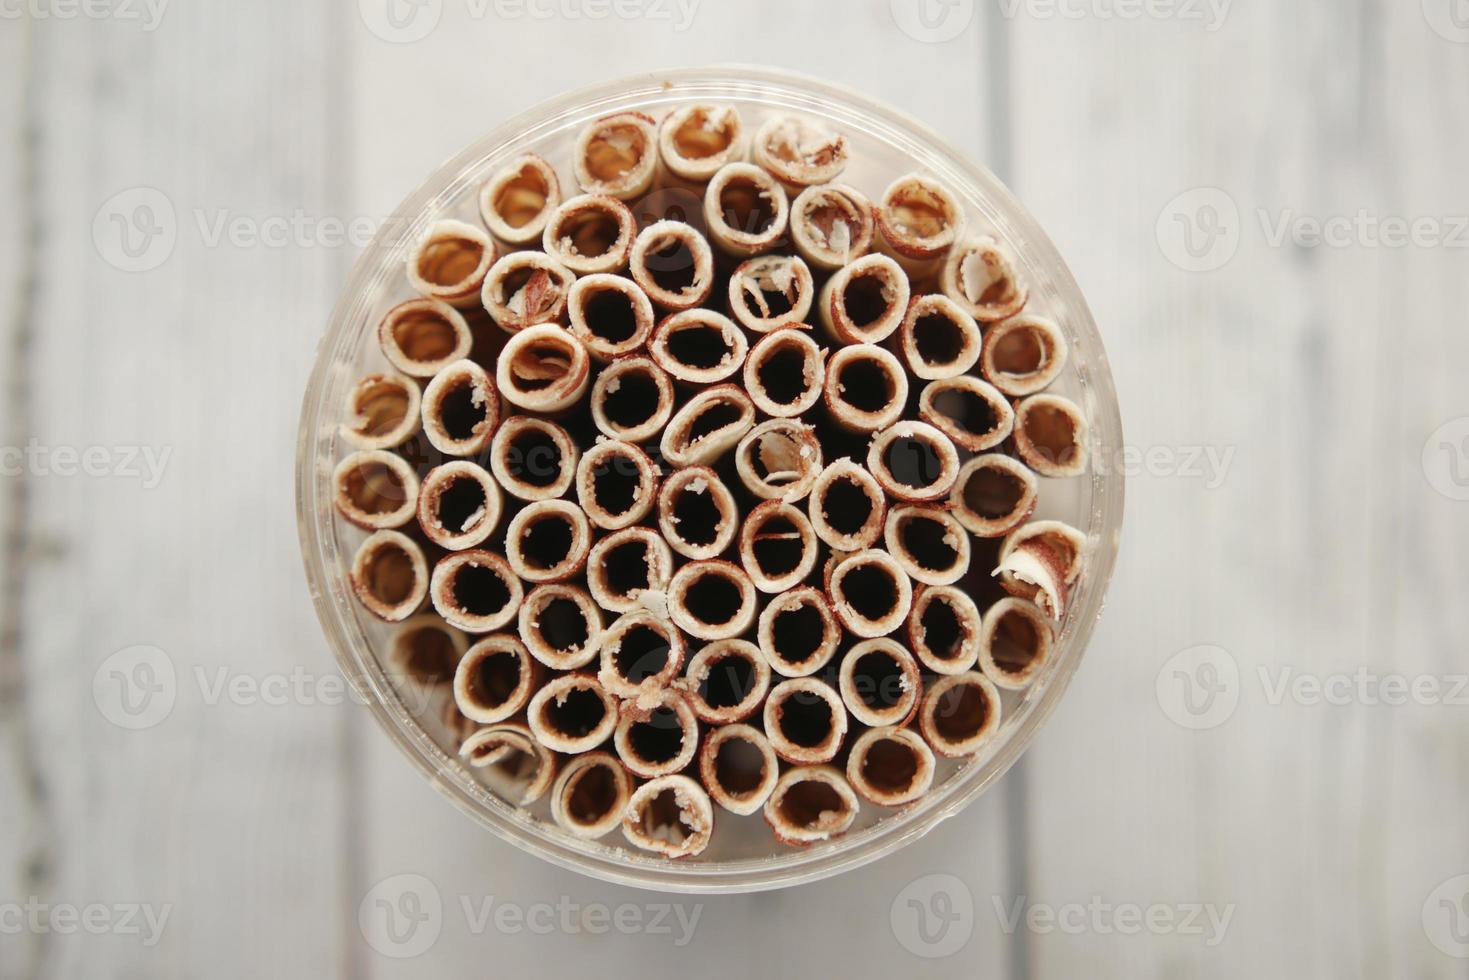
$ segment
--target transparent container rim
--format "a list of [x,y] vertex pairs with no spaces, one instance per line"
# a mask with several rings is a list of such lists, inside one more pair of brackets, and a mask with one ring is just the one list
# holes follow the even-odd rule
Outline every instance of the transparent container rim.
[[335,440],[334,406],[326,398],[331,372],[348,343],[354,312],[382,272],[382,253],[418,230],[443,202],[458,196],[481,162],[529,142],[571,117],[660,95],[697,96],[701,89],[807,99],[816,111],[841,106],[884,130],[883,139],[922,146],[922,161],[957,172],[987,198],[1025,242],[1029,262],[1046,267],[1069,306],[1068,326],[1089,345],[1085,382],[1095,387],[1091,420],[1092,454],[1122,446],[1120,413],[1103,344],[1084,296],[1054,244],[999,179],[923,124],[852,89],[793,72],[756,66],[725,65],[652,71],[599,83],[553,98],[506,121],[443,164],[404,201],[354,264],[319,347],[303,402],[296,465],[297,517],[307,580],[315,608],[343,674],[383,728],[428,780],[460,809],[503,840],[559,866],[617,884],[676,893],[742,893],[786,887],[826,878],[890,855],[959,812],[998,780],[1017,760],[1060,702],[1092,635],[1116,561],[1124,504],[1124,479],[1114,466],[1092,474],[1091,550],[1081,602],[1068,613],[1067,629],[1043,694],[994,754],[970,762],[986,769],[976,776],[955,775],[929,798],[883,820],[850,844],[735,863],[671,863],[630,857],[624,850],[583,851],[534,832],[528,824],[486,805],[488,791],[466,782],[458,770],[432,758],[441,752],[413,720],[390,709],[400,703],[387,679],[351,640],[361,637],[344,583],[332,579],[337,555],[318,505],[326,476],[315,466],[322,440]]

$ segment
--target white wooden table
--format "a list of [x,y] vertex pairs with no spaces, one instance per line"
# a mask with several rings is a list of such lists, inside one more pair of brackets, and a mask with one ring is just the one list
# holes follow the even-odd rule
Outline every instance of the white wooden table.
[[[923,21],[916,0],[632,1],[633,18],[591,19],[596,3],[402,2],[392,30],[383,3],[177,0],[162,9],[35,0],[0,10],[0,171],[6,220],[0,223],[0,448],[35,447],[0,482],[0,977],[599,976],[647,979],[707,971],[732,976],[1156,977],[1465,977],[1469,914],[1449,915],[1469,865],[1469,707],[1452,678],[1466,672],[1469,502],[1469,423],[1429,436],[1469,412],[1469,235],[1453,217],[1469,215],[1469,15],[1462,0],[1136,4],[1125,0],[932,0]],[[332,223],[381,217],[438,162],[508,115],[561,90],[651,67],[735,61],[777,64],[848,84],[903,108],[998,170],[1050,231],[1087,292],[1107,339],[1135,460],[1122,556],[1101,628],[1068,698],[1025,759],[992,793],[900,855],[841,878],[790,892],[680,902],[694,935],[517,929],[477,921],[485,902],[648,908],[668,898],[591,882],[502,846],[431,792],[359,708],[330,695],[269,697],[269,677],[329,683],[334,669],[305,592],[292,509],[295,422],[315,343],[357,247],[330,242]],[[362,940],[357,908],[377,883],[400,873],[429,878],[445,904],[438,939],[417,959],[386,958]],[[180,691],[166,720],[126,731],[100,711],[93,681],[142,644],[165,652]],[[917,937],[901,890],[926,874],[955,875],[973,910],[950,924],[957,953]],[[37,904],[94,914],[100,930],[10,927]],[[1215,715],[1189,715],[1190,678],[1224,683]],[[1414,704],[1384,705],[1386,675],[1421,685]],[[1219,646],[1211,676],[1171,657],[1201,645]],[[1228,917],[1227,929],[1179,927],[1194,904]],[[268,683],[256,696],[212,697],[220,678]],[[1134,927],[1127,905],[1177,915],[1170,927]],[[169,915],[155,944],[145,919],[122,921],[129,904]],[[141,219],[124,253],[110,215]],[[169,207],[176,240],[142,239]],[[287,224],[284,245],[233,237]],[[1392,245],[1392,222],[1417,220],[1415,240]],[[1330,241],[1312,245],[1311,219],[1327,223]]]

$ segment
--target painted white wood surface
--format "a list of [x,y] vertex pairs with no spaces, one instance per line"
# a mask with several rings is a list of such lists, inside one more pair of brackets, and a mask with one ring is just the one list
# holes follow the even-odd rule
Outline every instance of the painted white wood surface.
[[[1463,968],[1426,939],[1419,912],[1438,883],[1469,870],[1464,708],[1270,705],[1256,671],[1462,673],[1465,506],[1431,490],[1419,459],[1430,432],[1469,411],[1464,388],[1467,249],[1271,248],[1256,212],[1410,217],[1469,214],[1463,167],[1469,130],[1469,48],[1440,38],[1414,3],[1232,5],[1219,31],[1191,22],[1044,17],[1045,7],[981,2],[956,39],[925,45],[895,28],[887,2],[700,3],[687,31],[662,21],[474,16],[467,2],[445,0],[437,28],[417,43],[390,44],[367,30],[356,4],[170,4],[155,32],[117,21],[0,22],[0,126],[16,135],[27,98],[39,123],[40,238],[25,436],[48,446],[142,445],[172,452],[162,481],[25,477],[25,555],[7,552],[0,580],[21,576],[18,649],[0,651],[0,672],[24,664],[24,709],[0,702],[0,901],[172,903],[162,943],[148,950],[130,936],[0,936],[0,977],[545,975],[673,976],[695,969],[752,977],[822,971],[858,976],[1460,976]],[[555,92],[634,70],[717,61],[767,62],[842,81],[902,107],[999,169],[1055,238],[1091,299],[1112,355],[1130,446],[1234,450],[1221,486],[1179,475],[1132,478],[1123,555],[1095,645],[1065,702],[1017,772],[969,810],[898,856],[822,885],[761,896],[706,899],[692,944],[675,949],[670,936],[472,934],[458,901],[647,903],[663,899],[554,870],[488,837],[426,787],[359,708],[348,705],[208,705],[219,668],[243,677],[333,671],[299,573],[290,488],[298,394],[352,248],[210,245],[218,218],[382,216],[438,162],[502,119]],[[1003,932],[997,910],[1020,894],[1035,903],[1234,903],[1233,920],[1217,949],[1195,936]],[[356,906],[376,881],[405,872],[433,880],[450,913],[434,947],[416,960],[385,959],[362,942]],[[1240,708],[1218,729],[1186,732],[1159,708],[1154,679],[1172,654],[1202,642],[1226,647],[1242,669]],[[959,875],[974,898],[973,939],[951,959],[918,960],[894,939],[888,911],[903,885],[932,871]],[[1223,188],[1242,212],[1239,254],[1220,270],[1185,274],[1161,253],[1154,224],[1174,195],[1201,186]],[[172,714],[148,731],[123,732],[99,715],[92,678],[111,653],[138,643],[162,648],[181,682]],[[154,186],[176,209],[178,242],[158,269],[128,274],[109,266],[92,240],[93,217],[114,193]],[[8,368],[28,245],[16,220],[0,225],[0,377]],[[0,178],[8,192],[22,180],[23,140],[0,148]],[[44,759],[44,797],[33,804],[22,783],[26,759]],[[0,508],[23,488],[2,480]]]

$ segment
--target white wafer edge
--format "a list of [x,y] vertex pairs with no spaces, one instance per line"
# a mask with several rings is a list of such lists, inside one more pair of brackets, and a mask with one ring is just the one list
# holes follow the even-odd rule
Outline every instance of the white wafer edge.
[[339,426],[342,437],[358,450],[382,450],[399,446],[418,432],[421,425],[421,393],[417,384],[410,378],[395,371],[366,374],[351,387],[346,395],[343,414],[348,421]]
[[847,779],[856,793],[874,804],[889,807],[901,806],[922,798],[931,787],[937,765],[933,752],[917,733],[907,727],[870,728],[855,741],[849,754],[846,770]]
[[[504,502],[500,484],[480,466],[467,460],[452,460],[430,470],[424,477],[419,494],[417,513],[419,526],[431,542],[450,551],[459,551],[478,546],[490,536],[498,525],[503,514]],[[466,514],[456,512],[452,521],[445,512],[447,501],[463,508],[477,502],[476,506]],[[470,488],[469,502],[461,504],[458,498],[463,495],[466,487]]]
[[[762,808],[779,779],[779,761],[768,740],[760,730],[748,724],[730,724],[712,730],[705,739],[699,755],[699,769],[702,780],[713,802],[729,812],[741,815],[753,814]],[[722,757],[722,750],[731,743],[744,743],[752,747],[759,757],[760,768],[753,786],[730,786],[734,774],[729,768],[733,763]]]
[[355,553],[349,575],[354,591],[362,605],[379,618],[388,622],[401,622],[414,614],[422,605],[428,589],[429,575],[426,560],[418,544],[399,531],[379,530],[367,537]]
[[740,159],[744,155],[746,139],[742,118],[737,108],[730,104],[696,103],[676,108],[665,117],[659,129],[658,144],[663,164],[675,177],[694,182],[708,181],[724,164]]
[[627,205],[613,196],[605,194],[583,194],[564,200],[550,215],[542,235],[542,245],[546,255],[579,276],[615,273],[627,268],[637,233],[636,221]]
[[560,182],[555,170],[544,158],[532,153],[525,153],[509,161],[488,178],[481,187],[478,198],[481,217],[492,235],[499,241],[516,246],[524,246],[539,242],[549,217],[561,200]]
[[447,303],[436,299],[416,298],[397,305],[385,314],[378,327],[378,341],[383,354],[393,367],[412,378],[430,378],[451,363],[468,357],[473,344],[472,334],[463,314]]
[[824,468],[822,448],[813,427],[796,419],[772,419],[758,425],[747,433],[736,448],[735,457],[736,471],[746,489],[757,498],[795,503],[808,496]]
[[401,527],[413,519],[421,491],[420,482],[415,472],[400,455],[382,450],[353,452],[342,459],[332,471],[333,501],[338,512],[349,522],[364,529],[375,530]]
[[495,382],[485,370],[473,360],[463,359],[446,366],[430,380],[423,393],[421,407],[423,432],[433,447],[450,456],[471,456],[483,452],[490,444],[501,419],[500,400]]
[[579,133],[573,152],[573,167],[577,183],[585,193],[611,196],[624,201],[631,200],[647,192],[656,174],[658,159],[657,121],[643,113],[628,111],[603,117],[589,124]]
[[[550,802],[551,815],[556,824],[577,837],[588,840],[598,839],[620,826],[625,808],[634,788],[633,780],[618,760],[610,753],[599,751],[576,756],[565,764],[551,789]],[[586,780],[597,780],[599,772],[603,774],[601,785],[593,786]]]
[[[481,634],[500,629],[516,619],[523,596],[523,587],[507,561],[501,556],[486,550],[474,549],[448,554],[435,565],[428,591],[434,608],[446,622],[469,633]],[[459,594],[459,577],[467,569],[487,569],[504,587],[506,597],[501,607],[480,612],[465,608]]]
[[[491,440],[489,457],[490,471],[507,493],[520,500],[535,501],[559,498],[572,486],[579,465],[576,445],[564,427],[540,417],[515,415],[505,419]],[[554,449],[554,455],[549,458],[544,445],[523,449],[527,436],[543,439]],[[531,480],[530,476],[552,476],[549,480]]]
[[777,838],[784,843],[795,845],[808,845],[841,836],[852,826],[860,805],[856,795],[840,771],[830,766],[817,765],[793,767],[780,777],[763,809],[766,820]]
[[407,277],[411,286],[424,297],[443,301],[460,309],[476,306],[487,273],[497,257],[496,245],[483,229],[458,220],[446,219],[434,222],[410,251],[407,260]]
[[[507,634],[496,634],[484,638],[472,645],[458,664],[453,684],[454,698],[460,712],[468,719],[483,724],[492,724],[506,721],[524,710],[540,682],[543,672],[541,665],[533,659],[518,637]],[[492,672],[488,686],[486,672]]]
[[529,806],[544,796],[557,777],[557,756],[537,742],[527,726],[517,723],[501,723],[478,729],[468,736],[460,746],[459,753],[472,767],[493,769],[510,784],[512,797],[518,797],[519,806]]
[[636,847],[672,858],[684,858],[699,854],[707,847],[713,833],[714,819],[712,804],[706,791],[693,779],[680,775],[665,775],[651,780],[634,791],[623,811],[623,829],[626,839]]

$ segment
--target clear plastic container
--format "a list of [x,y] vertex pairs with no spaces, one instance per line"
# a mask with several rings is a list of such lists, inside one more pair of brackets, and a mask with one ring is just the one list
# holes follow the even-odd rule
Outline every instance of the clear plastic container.
[[[608,881],[680,892],[741,892],[784,887],[837,874],[895,852],[974,800],[1010,768],[1060,700],[1096,624],[1115,562],[1123,511],[1123,477],[1098,460],[1115,460],[1123,442],[1116,397],[1100,335],[1078,287],[1050,240],[998,180],[903,113],[826,83],[772,70],[741,67],[671,71],[627,78],[554,99],[506,123],[445,164],[405,201],[354,267],[320,348],[304,401],[297,464],[298,517],[307,576],[320,619],[345,675],[391,737],[433,785],[492,832],[532,854]],[[548,158],[562,176],[564,193],[573,193],[570,149],[585,123],[615,110],[637,109],[658,117],[693,100],[736,104],[751,133],[772,111],[794,111],[821,119],[850,139],[852,161],[842,179],[874,197],[896,176],[917,170],[929,173],[952,189],[966,204],[969,230],[986,229],[1013,248],[1032,295],[1028,309],[1059,321],[1072,348],[1065,372],[1051,389],[1077,401],[1090,421],[1092,465],[1085,477],[1043,481],[1036,519],[1062,519],[1086,532],[1090,551],[1048,669],[1025,693],[1005,695],[1002,728],[985,753],[960,763],[942,763],[931,794],[916,804],[890,812],[867,804],[847,835],[803,850],[778,844],[758,814],[740,818],[719,810],[714,843],[699,857],[673,861],[634,851],[616,831],[596,843],[573,838],[549,820],[544,799],[527,810],[505,801],[486,773],[461,763],[440,717],[445,690],[426,700],[419,691],[399,691],[383,664],[391,629],[370,616],[352,597],[347,569],[363,534],[338,517],[331,504],[331,469],[348,450],[338,436],[344,398],[355,378],[386,366],[375,341],[375,326],[387,309],[412,295],[403,271],[408,247],[435,218],[454,217],[477,222],[476,192],[483,180],[511,155],[529,150]]]

